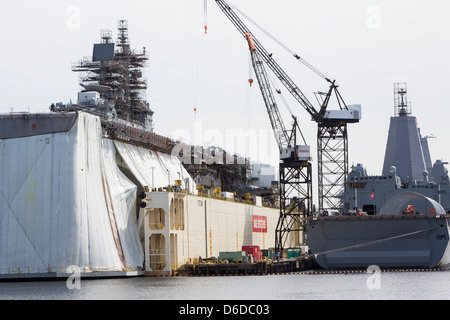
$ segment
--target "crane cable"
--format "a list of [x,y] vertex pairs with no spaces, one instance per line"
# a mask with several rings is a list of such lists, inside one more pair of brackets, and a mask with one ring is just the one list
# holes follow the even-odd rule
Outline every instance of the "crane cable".
[[319,76],[329,82],[333,82],[331,80],[316,68],[309,63],[280,41],[271,34],[260,25],[239,9],[235,6],[232,3],[228,2],[231,8],[238,12],[264,33],[275,42],[278,44],[297,59],[301,62],[307,67]]
[[[268,79],[270,83],[280,97],[284,105],[292,117],[296,117],[295,116],[287,101],[284,96],[283,97],[282,91],[276,84],[271,73],[268,73]],[[306,140],[299,125],[297,123],[297,129],[298,129],[303,141],[306,146],[307,144]]]
[[[192,99],[194,110],[194,116],[196,122],[196,116],[198,104],[198,55],[199,46],[197,33],[191,32],[190,42],[191,56],[192,78]],[[190,16],[189,26],[190,30],[197,27],[200,23],[199,18],[200,20],[200,14],[196,14],[194,18],[194,12],[192,9],[192,4],[190,1],[189,6],[189,18]],[[194,39],[194,34],[196,35]]]

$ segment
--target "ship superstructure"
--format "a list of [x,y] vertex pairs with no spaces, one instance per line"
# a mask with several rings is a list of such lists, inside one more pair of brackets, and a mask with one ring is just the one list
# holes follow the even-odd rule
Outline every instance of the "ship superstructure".
[[52,111],[70,111],[81,110],[88,111],[140,125],[149,131],[153,131],[153,112],[145,98],[145,93],[147,89],[147,83],[142,70],[148,63],[149,57],[145,47],[141,52],[131,49],[128,33],[128,20],[119,20],[118,25],[118,40],[116,45],[113,41],[111,30],[101,30],[101,43],[95,44],[92,57],[85,57],[72,65],[72,71],[80,73],[80,85],[85,89],[78,93],[78,100],[76,104],[64,105],[60,103],[51,107]]
[[445,162],[438,160],[432,165],[427,136],[423,138],[417,125],[417,119],[412,115],[411,106],[407,101],[407,88],[405,83],[394,84],[395,102],[395,115],[391,117],[382,175],[368,175],[362,163],[353,166],[347,180],[342,212],[338,214],[326,214],[310,218],[308,225],[308,244],[318,263],[324,268],[366,268],[372,265],[389,268],[404,267],[446,267],[450,264],[449,245],[449,234],[450,189],[448,173]]
[[[148,65],[149,56],[145,47],[140,51],[131,48],[128,32],[128,20],[118,20],[117,42],[113,41],[112,32],[108,30],[101,30],[101,43],[94,44],[92,57],[85,57],[72,65],[72,71],[80,74],[80,85],[82,89],[78,94],[77,103],[55,103],[50,106],[51,112],[60,113],[82,111],[99,116],[102,124],[103,134],[115,140],[154,150],[168,154],[176,154],[190,174],[203,189],[207,194],[214,194],[214,189],[219,187],[222,191],[235,192],[239,198],[243,198],[249,193],[261,195],[261,190],[252,186],[252,165],[249,159],[218,147],[206,146],[191,146],[154,133],[153,117],[154,112],[145,98],[147,83],[142,70]],[[266,201],[274,203],[273,198],[276,191],[271,188],[262,192],[267,197]]]
[[[380,214],[385,204],[392,198],[406,192],[414,192],[436,201],[443,207],[446,212],[450,212],[450,184],[446,162],[439,160],[432,163],[428,142],[429,136],[422,136],[416,117],[412,115],[412,109],[407,99],[407,87],[405,83],[399,83],[394,86],[395,115],[391,117],[383,167],[381,175],[372,176],[368,175],[363,165],[359,164],[353,166],[347,180],[347,186],[344,198],[344,214],[354,214],[358,209],[370,215]],[[432,213],[436,210],[425,198],[419,197],[411,201],[407,205],[414,206],[416,213]]]

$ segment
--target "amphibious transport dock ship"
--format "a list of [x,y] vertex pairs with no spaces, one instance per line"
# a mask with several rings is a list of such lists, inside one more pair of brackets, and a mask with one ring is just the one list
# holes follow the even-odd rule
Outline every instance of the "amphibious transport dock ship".
[[395,84],[395,116],[391,118],[382,176],[369,176],[361,163],[354,166],[347,179],[347,185],[343,200],[343,211],[337,214],[326,213],[319,216],[311,217],[308,222],[308,244],[312,253],[316,255],[318,264],[324,268],[366,268],[372,265],[391,268],[400,267],[445,267],[450,264],[449,233],[450,189],[448,172],[443,161],[438,160],[432,165],[427,138],[422,136],[407,101],[406,84]]
[[[148,55],[145,51],[137,52],[129,47],[127,21],[120,20],[118,42],[113,44],[111,32],[102,30],[101,43],[95,44],[92,58],[85,58],[72,65],[72,70],[81,73],[80,83],[83,88],[76,103],[55,103],[50,106],[51,112],[42,114],[14,113],[0,115],[0,278],[26,278],[65,277],[76,271],[84,277],[168,274],[187,261],[201,257],[218,257],[220,252],[239,251],[244,246],[258,246],[262,249],[274,247],[274,235],[279,213],[278,209],[266,206],[263,197],[253,196],[241,201],[218,185],[209,192],[194,181],[195,174],[209,173],[201,158],[202,152],[191,156],[201,162],[184,166],[178,154],[173,152],[177,142],[153,132],[153,112],[142,96],[146,86],[141,69],[145,67]],[[227,179],[219,173],[233,172],[235,180],[246,179],[249,162],[232,154],[232,164],[219,164],[210,169],[225,186],[238,183]]]

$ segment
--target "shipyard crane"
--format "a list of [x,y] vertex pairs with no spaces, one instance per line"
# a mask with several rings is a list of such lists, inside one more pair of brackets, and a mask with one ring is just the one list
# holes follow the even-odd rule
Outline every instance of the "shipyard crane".
[[293,233],[296,237],[295,242],[299,243],[301,233],[304,233],[304,218],[308,216],[312,213],[312,166],[310,156],[310,147],[306,145],[306,140],[303,145],[297,145],[297,130],[301,133],[296,116],[292,115],[293,121],[291,131],[286,129],[279,110],[263,63],[256,48],[251,35],[247,32],[246,35],[250,51],[253,68],[264,100],[271,124],[278,146],[280,154],[280,165],[279,169],[280,177],[280,214],[276,229],[275,242],[276,253],[281,254],[284,249],[290,233]]
[[[230,6],[223,0],[215,0],[218,5],[228,18],[249,43],[253,64],[260,86],[275,135],[282,155],[285,147],[288,135],[279,116],[278,110],[271,100],[268,88],[268,82],[264,79],[263,62],[268,66],[275,75],[291,94],[309,114],[318,126],[317,142],[318,162],[318,171],[319,211],[339,211],[348,172],[348,145],[347,124],[359,122],[360,118],[360,109],[353,110],[348,107],[340,94],[335,80],[331,80],[303,59],[299,55],[292,52],[293,56],[330,84],[329,92],[318,94],[322,99],[319,110],[312,105],[300,89],[274,59],[272,54],[265,49]],[[290,217],[290,213],[282,209],[283,199],[287,200],[285,188],[294,186],[295,182],[283,180],[283,166],[286,162],[282,161],[280,168],[280,220],[277,230],[277,250],[282,250],[283,246],[278,235],[283,232],[290,232],[289,226],[284,229],[282,221]],[[327,108],[334,93],[340,110],[327,111]],[[306,189],[311,190],[310,171],[305,177],[304,181],[297,181],[297,184],[305,183],[310,185]],[[298,147],[290,141],[287,145],[293,150]],[[294,117],[294,125],[297,126],[297,118]],[[311,166],[303,164],[304,168]],[[295,132],[295,127],[291,132]]]

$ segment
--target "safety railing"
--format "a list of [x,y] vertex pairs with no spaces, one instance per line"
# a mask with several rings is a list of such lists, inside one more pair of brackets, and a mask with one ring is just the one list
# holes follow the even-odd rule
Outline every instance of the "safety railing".
[[75,273],[73,272],[82,273],[107,272],[130,272],[141,271],[143,270],[142,266],[84,266],[85,267],[70,266],[64,267],[61,266],[57,267],[49,267],[45,268],[39,267],[12,267],[0,269],[0,276],[3,275],[37,274],[56,273]]

